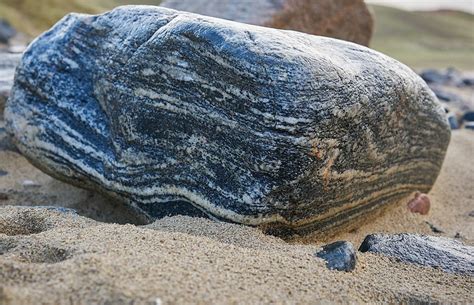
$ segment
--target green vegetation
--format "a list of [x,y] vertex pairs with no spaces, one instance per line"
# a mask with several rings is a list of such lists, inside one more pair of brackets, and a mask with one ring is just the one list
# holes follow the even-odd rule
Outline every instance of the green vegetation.
[[372,6],[376,20],[375,25],[375,34],[371,44],[371,47],[399,60],[413,68],[436,67],[442,68],[451,66],[464,70],[474,70],[474,16],[468,13],[449,11],[425,12],[409,12],[397,9],[380,6]]
[[161,0],[79,0],[0,0],[0,17],[10,22],[16,29],[33,37],[41,33],[53,25],[66,14],[70,12],[97,13],[107,10],[119,5],[130,4],[142,4],[159,5]]
[[[375,16],[376,22],[375,34],[371,44],[373,48],[397,59],[414,68],[431,67],[445,67],[452,66],[464,70],[474,70],[474,15],[466,13],[446,11],[432,12],[409,12],[393,8],[378,6],[371,6]],[[97,13],[125,4],[145,4],[158,5],[162,0],[0,0],[0,17],[7,20],[20,31],[34,37],[50,27],[67,13],[72,12]]]

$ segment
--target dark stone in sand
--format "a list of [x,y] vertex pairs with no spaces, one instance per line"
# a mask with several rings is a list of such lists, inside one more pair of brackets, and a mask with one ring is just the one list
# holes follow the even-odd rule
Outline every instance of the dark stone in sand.
[[428,193],[440,170],[450,138],[450,130],[442,107],[426,84],[409,68],[386,56],[359,45],[333,39],[248,25],[155,7],[129,6],[98,16],[70,14],[29,46],[16,73],[15,83],[5,114],[8,129],[20,151],[35,165],[52,176],[81,187],[106,193],[152,217],[159,217],[177,212],[207,215],[219,219],[304,233],[345,223],[385,205],[396,202],[415,191]]
[[474,247],[465,245],[457,240],[449,238],[402,233],[393,235],[377,234],[368,235],[360,246],[359,251],[364,252],[371,252],[386,255],[397,259],[403,262],[443,269],[445,272],[463,274],[474,276]]
[[356,252],[351,242],[343,241],[338,241],[324,246],[323,247],[322,251],[316,253],[316,256],[325,260],[327,268],[333,270],[344,271],[349,272],[355,269],[357,259]]

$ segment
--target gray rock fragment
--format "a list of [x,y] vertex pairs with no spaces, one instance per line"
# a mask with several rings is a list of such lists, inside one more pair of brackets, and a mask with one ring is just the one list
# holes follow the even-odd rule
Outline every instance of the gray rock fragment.
[[305,233],[343,224],[379,207],[398,201],[415,191],[428,193],[440,170],[450,138],[450,131],[443,109],[430,89],[411,69],[388,57],[359,45],[332,39],[248,25],[155,7],[127,6],[99,16],[70,14],[29,46],[16,73],[15,83],[6,111],[7,128],[19,149],[33,164],[52,176],[80,187],[100,191],[126,203],[152,217],[168,215],[168,209],[189,214],[205,214],[214,218],[251,225],[264,225],[277,231]]
[[459,241],[454,239],[442,237],[428,236],[413,234],[404,234],[391,235],[377,234],[368,235],[360,246],[359,251],[364,252],[373,252],[393,257],[404,262],[433,267],[442,269],[446,272],[470,275],[474,277],[474,247],[465,245]]
[[[0,150],[10,151],[19,152],[15,145],[14,144],[11,137],[6,131],[5,126],[5,122],[2,120],[0,120]],[[2,107],[1,112],[3,112],[3,108]]]
[[0,117],[3,117],[3,113],[5,106],[7,100],[11,89],[13,85],[14,75],[16,67],[19,63],[21,58],[21,54],[0,53]]
[[316,253],[316,256],[325,260],[327,268],[333,270],[344,271],[349,272],[355,269],[357,258],[356,253],[352,244],[352,243],[345,241],[338,241],[324,246],[321,251]]
[[452,130],[459,129],[459,123],[457,118],[455,114],[450,112],[450,113],[447,114],[447,116],[450,127]]

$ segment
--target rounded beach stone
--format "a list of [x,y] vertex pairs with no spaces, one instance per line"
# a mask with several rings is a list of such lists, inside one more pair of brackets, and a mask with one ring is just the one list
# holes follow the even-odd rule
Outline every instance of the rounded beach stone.
[[426,215],[429,213],[430,207],[430,200],[428,196],[428,195],[417,192],[414,198],[408,202],[407,206],[410,211],[414,213],[418,213],[422,215]]
[[304,233],[343,224],[382,206],[399,201],[415,191],[428,192],[439,173],[450,138],[450,130],[442,107],[424,81],[409,68],[382,54],[356,44],[328,38],[243,24],[151,6],[125,6],[99,16],[70,14],[31,44],[22,58],[6,110],[7,128],[19,149],[34,165],[58,179],[112,196],[152,217],[167,215],[169,209],[251,225],[261,225]]

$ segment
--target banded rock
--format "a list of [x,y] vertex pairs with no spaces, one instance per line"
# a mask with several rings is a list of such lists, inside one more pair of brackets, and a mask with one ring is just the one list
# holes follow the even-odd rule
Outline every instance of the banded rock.
[[71,14],[28,47],[16,73],[15,82],[6,110],[7,127],[20,151],[36,166],[52,176],[78,186],[111,195],[152,217],[159,217],[173,213],[197,214],[249,225],[260,225],[304,233],[345,223],[372,210],[403,198],[415,191],[428,192],[439,173],[450,137],[450,132],[443,109],[425,83],[407,67],[375,51],[350,43],[327,38],[242,24],[163,8],[144,6],[125,6],[99,16]]

